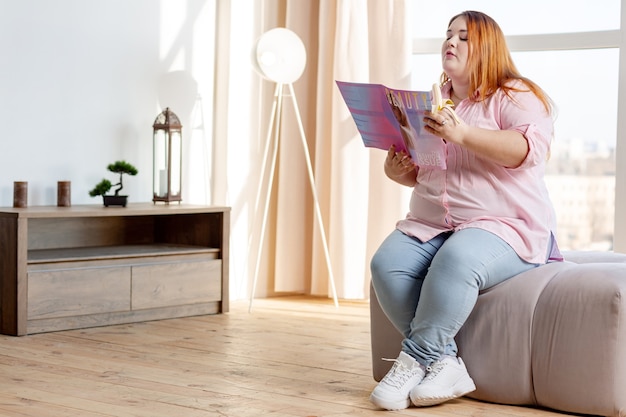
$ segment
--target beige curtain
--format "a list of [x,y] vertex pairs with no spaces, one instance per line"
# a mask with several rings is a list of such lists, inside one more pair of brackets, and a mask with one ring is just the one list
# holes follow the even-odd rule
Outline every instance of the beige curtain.
[[[262,32],[279,25],[291,29],[301,37],[307,48],[307,65],[304,75],[294,84],[296,99],[302,119],[312,163],[324,234],[327,238],[332,275],[329,271],[306,167],[306,160],[300,140],[292,98],[285,99],[279,155],[272,200],[268,237],[264,245],[264,267],[260,281],[267,290],[267,295],[284,292],[295,292],[333,297],[333,280],[339,299],[367,299],[369,286],[369,259],[380,243],[393,229],[396,221],[405,215],[409,190],[393,183],[385,177],[382,168],[385,152],[365,148],[335,84],[335,80],[381,83],[399,88],[410,88],[410,66],[411,44],[406,8],[408,0],[330,0],[310,1],[294,0],[264,3]],[[272,102],[268,93],[262,109],[266,118]]]

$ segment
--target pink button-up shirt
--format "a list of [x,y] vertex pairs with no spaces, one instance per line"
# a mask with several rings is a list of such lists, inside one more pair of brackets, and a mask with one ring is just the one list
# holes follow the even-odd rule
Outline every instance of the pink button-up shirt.
[[[512,100],[500,89],[484,102],[462,101],[454,110],[466,124],[486,129],[514,130],[523,134],[529,144],[529,152],[519,167],[507,168],[478,156],[471,151],[453,143],[445,143],[447,169],[443,170],[423,168],[418,168],[417,183],[414,188],[407,217],[397,223],[397,228],[407,234],[426,241],[443,232],[459,230],[470,227],[479,228],[492,232],[507,242],[521,258],[528,262],[538,264],[545,263],[551,249],[554,260],[560,255],[553,239],[553,231],[555,227],[555,214],[543,178],[553,132],[553,120],[546,112],[542,102],[531,92],[511,92]],[[450,97],[450,83],[442,88],[442,97]],[[516,84],[520,89],[524,89],[523,84]]]

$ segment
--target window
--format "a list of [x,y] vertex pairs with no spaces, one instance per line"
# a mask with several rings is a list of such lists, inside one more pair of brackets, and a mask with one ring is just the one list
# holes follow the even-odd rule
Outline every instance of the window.
[[434,38],[443,38],[450,18],[455,15],[465,10],[477,10],[487,14],[496,20],[507,36],[537,34],[546,34],[616,30],[620,29],[620,0],[605,0],[601,1],[581,0],[527,0],[522,3],[498,2],[491,0],[447,0],[443,2],[410,2],[412,21],[414,23],[413,39]]
[[[601,250],[612,250],[614,230],[618,89],[619,69],[619,31],[620,9],[619,0],[610,0],[602,3],[586,1],[532,0],[512,11],[506,2],[454,0],[426,6],[413,5],[415,21],[425,20],[424,24],[415,24],[413,64],[413,87],[417,89],[429,89],[433,82],[437,82],[441,73],[440,48],[449,19],[458,12],[470,9],[483,11],[495,19],[505,32],[515,62],[521,73],[539,84],[549,94],[556,104],[555,134],[550,162],[547,167],[546,180],[557,214],[557,235],[562,250],[596,249]],[[567,8],[567,17],[562,13]]]

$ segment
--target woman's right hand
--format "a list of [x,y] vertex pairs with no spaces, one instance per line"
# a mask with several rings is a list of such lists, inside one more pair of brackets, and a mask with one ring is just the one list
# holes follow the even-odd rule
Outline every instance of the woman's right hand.
[[410,156],[404,150],[397,152],[394,144],[389,148],[384,166],[385,174],[391,179],[401,184],[409,186],[414,186],[416,182],[416,167]]

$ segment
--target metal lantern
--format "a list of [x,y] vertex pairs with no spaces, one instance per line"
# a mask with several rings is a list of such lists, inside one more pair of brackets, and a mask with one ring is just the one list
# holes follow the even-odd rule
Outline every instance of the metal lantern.
[[181,201],[182,171],[182,125],[177,115],[167,108],[157,116],[153,125],[153,202],[164,202]]

